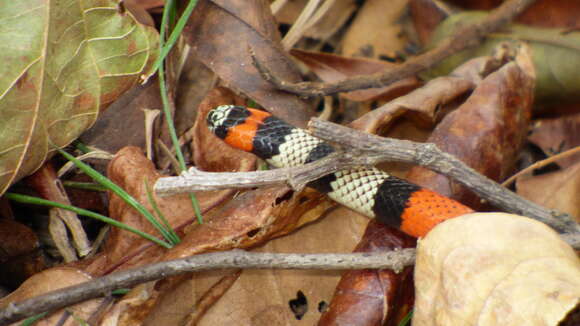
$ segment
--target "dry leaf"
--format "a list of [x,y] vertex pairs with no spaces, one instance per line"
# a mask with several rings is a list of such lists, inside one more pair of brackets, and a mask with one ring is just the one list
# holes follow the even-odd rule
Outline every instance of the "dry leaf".
[[28,227],[14,220],[4,218],[0,218],[0,278],[2,286],[7,287],[15,288],[27,278],[41,271],[46,268],[44,258],[40,253],[40,244],[37,235]]
[[[528,139],[532,143],[540,147],[547,156],[551,156],[566,151],[575,147],[580,146],[580,114],[574,114],[576,115],[564,116],[554,119],[542,119],[535,121],[532,132]],[[562,168],[566,168],[580,161],[580,153],[554,161]]]
[[[428,141],[437,144],[440,149],[459,158],[469,166],[493,180],[500,181],[507,177],[511,172],[526,137],[533,103],[534,81],[534,73],[529,54],[522,48],[514,62],[508,63],[499,70],[491,74],[481,82],[464,104],[448,115],[438,124]],[[443,195],[453,198],[469,206],[482,206],[479,197],[464,187],[450,180],[445,176],[422,167],[414,167],[407,176],[415,182],[425,187],[436,190]]]
[[353,22],[342,40],[342,53],[346,56],[360,56],[376,58],[383,56],[393,58],[397,56],[396,51],[402,50],[405,46],[407,41],[404,35],[400,21],[407,6],[408,0],[393,0],[389,1],[377,0],[370,0],[364,2]]
[[[157,197],[153,191],[153,186],[158,178],[163,176],[157,172],[153,163],[144,156],[141,150],[135,147],[128,147],[119,151],[109,165],[107,174],[110,179],[130,194],[148,210],[153,211],[148,199],[145,180],[159,208],[172,227],[178,230],[182,237],[183,228],[195,221],[195,215],[190,198],[186,195],[182,195],[167,197]],[[165,249],[155,246],[150,242],[132,233],[116,228],[112,228],[104,249],[87,270],[96,275],[115,270],[138,266],[147,263],[157,262],[164,253]],[[112,195],[110,199],[109,213],[110,217],[145,232],[159,236],[157,230],[139,213],[116,195]],[[197,192],[196,196],[203,214],[232,195],[232,190]]]
[[[401,317],[405,315],[412,307],[414,296],[413,297],[412,277],[413,267],[407,267],[401,272],[397,273],[389,269],[381,270],[364,269],[344,272],[337,287],[327,312],[323,314],[318,324],[319,326],[344,324],[353,325],[374,325],[397,324]],[[368,224],[362,239],[358,244],[354,252],[385,252],[403,248],[414,248],[417,240],[394,228],[388,227],[372,219]]]
[[268,5],[265,1],[244,1],[204,0],[199,1],[191,17],[186,31],[188,40],[194,55],[211,69],[231,88],[241,92],[279,117],[297,126],[304,127],[312,112],[308,102],[293,94],[278,90],[268,82],[263,79],[254,66],[249,52],[250,48],[256,53],[257,59],[264,63],[273,73],[284,80],[296,82],[301,81],[299,73],[294,64],[280,46],[280,37],[275,22]]
[[[56,267],[41,272],[34,275],[28,279],[16,290],[9,295],[0,299],[0,308],[5,308],[10,302],[16,302],[35,297],[42,294],[69,286],[71,286],[91,280],[93,278],[88,274],[78,269],[67,267]],[[86,321],[99,306],[104,299],[100,298],[86,301],[57,311],[38,322],[33,325],[40,326],[50,326],[58,324],[61,317],[65,312],[65,310],[71,312],[74,317]],[[75,326],[79,324],[73,317],[69,316],[65,323],[61,325],[68,326]],[[11,325],[22,325],[18,322]]]
[[151,63],[155,60],[158,38],[157,32],[153,29],[136,23],[131,15],[120,12],[118,2],[110,0],[90,0],[65,6],[55,1],[7,1],[0,4],[2,15],[1,21],[4,50],[0,55],[3,65],[0,86],[0,185],[0,195],[12,183],[36,170],[44,161],[52,150],[51,146],[61,147],[68,144],[94,123],[100,111],[143,78],[150,74]]
[[570,214],[571,216],[580,217],[580,162],[559,171],[535,176],[523,177],[517,178],[517,193],[523,197],[543,206]]
[[[294,49],[290,53],[303,62],[321,79],[325,82],[336,82],[354,76],[371,74],[386,70],[397,65],[384,61],[361,58],[350,58],[327,53],[306,51]],[[353,101],[364,101],[378,99],[387,101],[402,95],[412,89],[417,87],[420,83],[416,77],[409,77],[384,87],[367,89],[350,92],[341,93],[340,96]]]
[[542,223],[525,217],[502,213],[473,213],[441,223],[419,242],[415,272],[416,299],[413,320],[414,326],[455,325],[533,325],[556,326],[580,301],[580,262],[573,249],[560,238],[558,234]]

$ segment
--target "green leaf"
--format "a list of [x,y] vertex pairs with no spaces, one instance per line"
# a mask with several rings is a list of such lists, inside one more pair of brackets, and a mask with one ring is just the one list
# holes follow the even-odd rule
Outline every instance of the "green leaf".
[[[446,74],[462,63],[477,56],[490,55],[495,47],[501,42],[512,41],[519,41],[527,43],[531,49],[533,61],[537,76],[535,96],[542,103],[580,100],[580,56],[580,31],[567,31],[550,28],[539,28],[516,24],[512,24],[505,27],[500,31],[490,34],[479,47],[463,51],[443,61],[439,65],[422,75],[425,78],[432,78]],[[432,48],[443,39],[449,36],[461,26],[478,22],[484,19],[488,13],[482,12],[465,12],[449,17],[440,24],[434,33],[430,44],[427,48]]]
[[27,0],[0,2],[0,115],[0,195],[14,182],[36,170],[53,150],[49,143],[59,147],[67,145],[94,123],[100,111],[138,82],[147,78],[158,53],[158,33],[152,28],[138,24],[129,13],[119,10],[118,1],[108,0]]

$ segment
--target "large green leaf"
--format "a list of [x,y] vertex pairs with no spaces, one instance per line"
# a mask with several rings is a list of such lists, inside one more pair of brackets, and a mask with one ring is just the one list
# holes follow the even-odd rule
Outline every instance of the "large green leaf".
[[132,15],[119,7],[118,1],[106,0],[9,0],[0,2],[0,196],[9,185],[37,169],[52,151],[53,145],[60,147],[68,144],[94,123],[100,111],[140,80],[148,76],[158,51],[158,35],[154,29],[138,24]]
[[[479,47],[463,51],[445,60],[440,64],[422,76],[431,78],[447,74],[460,64],[471,58],[484,55],[490,55],[492,51],[500,42],[515,41],[525,42],[530,46],[537,77],[535,96],[540,103],[558,103],[564,101],[575,101],[580,100],[580,43],[580,32],[550,28],[539,28],[515,24],[507,25],[503,30],[488,35],[485,41]],[[483,12],[466,12],[449,17],[439,25],[434,33],[429,47],[433,47],[444,38],[450,35],[463,25],[470,24],[480,21],[486,17],[487,13]]]

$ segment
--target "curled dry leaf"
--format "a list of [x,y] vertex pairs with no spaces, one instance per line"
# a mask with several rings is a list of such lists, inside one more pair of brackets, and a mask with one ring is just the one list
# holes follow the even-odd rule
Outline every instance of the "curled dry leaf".
[[[407,267],[401,272],[397,273],[391,270],[374,270],[370,269],[347,271],[343,274],[335,292],[327,312],[322,315],[318,325],[374,325],[397,324],[401,317],[408,313],[413,304],[412,267]],[[368,225],[363,238],[356,247],[355,252],[384,252],[404,248],[411,248],[415,246],[416,240],[396,229],[388,227],[371,219]]]
[[364,115],[351,123],[351,127],[371,133],[376,133],[382,128],[384,128],[396,118],[405,113],[412,112],[422,120],[434,123],[437,113],[442,106],[452,105],[454,101],[461,98],[465,94],[473,89],[482,79],[482,74],[492,66],[497,59],[487,56],[471,60],[456,68],[450,76],[439,77],[432,80],[422,87],[383,105],[380,107]]
[[36,170],[44,161],[52,150],[51,146],[62,147],[74,140],[96,120],[98,113],[141,79],[146,78],[157,51],[158,34],[154,29],[136,23],[130,14],[120,12],[118,1],[106,0],[90,0],[64,6],[57,2],[37,1],[7,1],[1,3],[3,45],[5,49],[0,55],[3,65],[0,88],[0,195],[12,183]]
[[[34,275],[28,279],[16,290],[9,295],[0,299],[0,308],[4,308],[12,302],[16,302],[31,298],[55,290],[85,282],[92,279],[91,275],[77,269],[69,267],[56,267],[41,272]],[[86,301],[66,308],[67,311],[80,320],[88,320],[91,315],[99,306],[104,299],[100,298]],[[57,325],[65,312],[65,309],[61,309],[38,322],[33,325],[44,326]],[[78,323],[73,317],[69,316],[67,320],[63,325],[69,326],[78,325]],[[20,325],[20,323],[15,323],[11,325]]]
[[[547,156],[552,156],[576,147],[580,145],[580,113],[574,115],[564,116],[554,119],[542,119],[535,121],[532,133],[527,139],[532,143],[540,147]],[[580,160],[580,153],[564,158],[558,160],[553,162],[563,168],[573,165]]]
[[[446,75],[455,67],[470,58],[482,55],[488,55],[499,43],[514,40],[525,42],[530,46],[533,63],[537,76],[535,95],[539,102],[547,104],[551,102],[556,103],[564,101],[578,101],[580,92],[580,77],[576,72],[580,70],[580,50],[577,46],[580,42],[580,32],[556,29],[538,28],[521,25],[514,24],[506,26],[503,30],[486,36],[486,41],[476,48],[463,51],[443,61],[435,68],[427,72],[424,76],[430,77]],[[448,17],[435,31],[431,43],[428,47],[431,47],[455,31],[459,25],[478,22],[485,18],[487,14],[482,12],[466,12]]]
[[[153,185],[161,175],[157,172],[152,162],[145,157],[140,149],[133,147],[126,147],[118,152],[109,165],[108,176],[111,180],[124,189],[151,212],[154,212],[148,200],[147,191],[151,192],[159,208],[172,227],[179,230],[185,226],[195,221],[195,216],[190,198],[186,195],[166,197],[157,197],[153,192]],[[152,245],[146,240],[132,233],[113,227],[100,257],[89,270],[93,273],[102,273],[105,268],[109,271],[119,267],[122,262],[122,269],[147,263],[156,262],[163,253],[162,249]],[[116,195],[111,195],[109,211],[112,218],[145,232],[159,236],[155,228],[140,214]],[[231,195],[231,191],[196,192],[202,213],[207,212],[209,208],[213,207]],[[146,180],[149,190],[145,187]]]
[[[181,243],[165,253],[159,260],[170,260],[206,252],[230,250],[236,248],[245,248],[258,246],[276,237],[289,233],[304,224],[319,218],[333,203],[322,195],[312,190],[306,190],[298,194],[285,187],[269,187],[246,192],[238,196],[223,206],[214,210],[204,216],[204,223],[200,225],[194,225],[188,230]],[[138,286],[132,292],[138,293],[131,296],[133,301],[131,308],[120,313],[120,318],[141,321],[149,317],[143,313],[144,309],[151,312],[152,316],[160,314],[159,309],[165,309],[167,300],[176,300],[170,294],[185,279],[177,277],[162,281],[155,286],[149,283]],[[196,289],[195,294],[184,306],[174,307],[171,317],[177,318],[168,324],[175,323],[189,313],[190,307],[198,305],[203,293],[209,290],[213,285],[206,286],[208,273],[202,273],[200,277],[204,285],[197,285],[193,282]],[[213,275],[210,282],[218,282],[222,275],[220,273],[217,281]],[[118,304],[125,305],[130,304],[124,300]]]
[[268,82],[264,80],[254,66],[250,53],[250,48],[254,51],[260,60],[279,77],[285,80],[296,82],[300,81],[300,75],[294,64],[280,46],[280,38],[275,21],[271,13],[268,3],[264,1],[243,1],[205,0],[199,1],[191,17],[186,31],[188,42],[192,48],[192,53],[202,62],[215,72],[231,88],[241,92],[279,117],[297,126],[304,127],[312,113],[307,101],[293,94],[278,90]]
[[[378,71],[384,71],[397,65],[384,61],[361,58],[352,58],[326,53],[305,51],[297,49],[293,49],[290,53],[304,63],[320,78],[325,82],[336,82],[350,77],[375,73]],[[367,89],[344,93],[341,93],[340,96],[353,101],[363,101],[379,99],[387,101],[399,96],[418,86],[420,82],[416,77],[409,77],[384,87]]]
[[560,239],[559,235],[544,224],[525,217],[502,213],[473,213],[441,223],[419,242],[415,272],[416,299],[413,325],[557,325],[573,309],[578,305],[580,298],[580,261],[571,247]]
[[[520,50],[515,62],[508,63],[499,70],[491,74],[481,82],[464,104],[448,115],[438,124],[428,141],[436,144],[443,151],[451,154],[479,172],[496,181],[501,181],[511,173],[521,147],[526,137],[533,103],[534,83],[534,71],[528,51]],[[422,167],[414,167],[407,176],[415,182],[425,187],[436,190],[446,196],[451,197],[475,208],[482,205],[477,195],[444,176]]]

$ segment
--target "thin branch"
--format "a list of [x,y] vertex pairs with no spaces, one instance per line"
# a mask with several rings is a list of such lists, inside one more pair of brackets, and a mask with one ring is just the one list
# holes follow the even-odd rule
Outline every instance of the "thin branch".
[[132,287],[138,284],[189,272],[229,268],[234,269],[308,269],[339,270],[371,268],[401,270],[406,266],[413,265],[415,258],[415,249],[403,249],[384,253],[315,254],[289,254],[255,253],[236,250],[227,252],[203,254],[176,260],[162,262],[112,274],[80,284],[53,291],[37,297],[19,302],[10,304],[0,311],[0,325],[5,325],[42,312],[56,310],[83,301],[110,294],[114,289]]
[[357,76],[333,83],[308,82],[294,83],[287,82],[278,78],[262,63],[251,53],[254,64],[265,80],[282,90],[305,96],[321,96],[363,89],[383,87],[397,81],[417,74],[422,71],[433,67],[445,58],[481,43],[487,34],[497,30],[502,26],[510,21],[536,0],[511,0],[505,2],[493,11],[481,22],[469,25],[456,31],[452,36],[440,43],[440,45],[430,51],[409,60],[405,63],[387,71],[370,75]]
[[540,161],[538,161],[513,175],[501,184],[506,187],[512,183],[519,177],[526,174],[530,173],[535,170],[557,161],[561,159],[569,157],[580,153],[580,145],[561,153],[552,156]]
[[[310,182],[330,173],[352,166],[352,160],[348,159],[341,153],[334,153],[322,159],[303,166],[291,168],[282,168],[264,171],[242,172],[227,173],[221,172],[205,172],[192,167],[188,171],[181,174],[181,176],[160,178],[156,183],[154,189],[158,195],[164,196],[182,193],[187,193],[195,191],[214,190],[236,188],[250,188],[262,186],[277,185],[285,183],[292,187],[295,191],[300,191]],[[361,161],[361,165],[367,165],[366,161]]]
[[[387,161],[401,162],[420,165],[447,176],[464,185],[495,206],[505,211],[530,217],[546,224],[563,233],[573,233],[568,239],[578,239],[576,234],[580,232],[580,227],[570,215],[545,208],[521,197],[472,169],[453,156],[438,149],[434,144],[380,137],[329,122],[314,118],[309,125],[312,134],[316,137],[339,144],[345,148],[345,152],[336,153],[323,159],[300,167],[277,169],[266,171],[231,173],[214,173],[195,170],[191,178],[187,176],[178,177],[160,178],[154,188],[158,193],[169,194],[199,190],[210,190],[236,187],[243,188],[286,183],[298,191],[308,183],[332,172],[357,166],[368,166]],[[580,245],[573,240],[570,244],[575,247]]]
[[333,123],[314,118],[310,121],[309,128],[314,136],[325,140],[335,142],[349,150],[362,151],[371,165],[386,161],[402,162],[420,165],[447,176],[464,185],[495,206],[509,212],[530,217],[549,225],[560,232],[570,232],[575,233],[580,232],[580,227],[570,215],[545,208],[521,197],[488,178],[480,174],[453,156],[438,149],[436,145],[429,143],[419,143],[403,140],[381,137],[365,133]]

